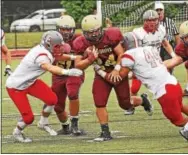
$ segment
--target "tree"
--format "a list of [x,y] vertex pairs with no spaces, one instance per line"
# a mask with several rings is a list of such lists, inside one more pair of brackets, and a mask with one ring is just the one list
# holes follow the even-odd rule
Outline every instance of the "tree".
[[91,14],[93,14],[96,9],[96,1],[86,0],[80,0],[72,1],[62,0],[61,2],[61,6],[62,4],[63,8],[65,8],[67,12],[65,12],[74,18],[76,23],[81,23],[82,20],[84,16]]

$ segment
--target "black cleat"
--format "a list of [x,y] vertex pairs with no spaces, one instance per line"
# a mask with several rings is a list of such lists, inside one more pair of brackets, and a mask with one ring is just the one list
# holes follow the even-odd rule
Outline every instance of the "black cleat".
[[142,95],[141,93],[141,97],[143,100],[142,106],[143,106],[145,111],[146,111],[149,116],[152,116],[153,112],[153,108],[152,104],[149,99],[147,94],[143,93]]
[[71,129],[70,129],[72,134],[75,136],[85,135],[83,134],[85,134],[83,130],[81,130],[83,131],[79,130],[78,125],[78,118],[72,118],[71,121]]
[[183,93],[183,96],[188,96],[188,91],[185,89]]
[[69,128],[69,124],[67,125],[62,125],[62,128],[59,130],[57,132],[58,135],[67,135],[71,134],[71,132]]
[[180,133],[182,137],[186,139],[188,142],[188,131],[184,131],[183,127],[182,129],[180,129],[179,133]]
[[107,141],[111,140],[112,139],[111,134],[110,132],[103,132],[105,131],[101,132],[100,136],[99,137],[94,139],[94,141],[98,142]]

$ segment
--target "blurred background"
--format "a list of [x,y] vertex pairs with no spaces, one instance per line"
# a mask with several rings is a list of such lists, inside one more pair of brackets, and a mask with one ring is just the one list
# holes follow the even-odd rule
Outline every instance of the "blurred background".
[[[76,33],[81,33],[81,29],[80,24],[84,16],[90,14],[94,14],[98,13],[101,17],[104,28],[105,26],[105,19],[108,18],[112,21],[113,25],[119,27],[123,33],[131,30],[136,27],[141,26],[143,22],[142,17],[143,13],[148,9],[153,9],[155,1],[138,0],[134,1],[118,0],[104,0],[99,3],[95,0],[70,0],[39,0],[31,1],[5,0],[1,0],[1,25],[2,29],[6,32],[6,41],[9,48],[17,49],[18,48],[29,48],[33,46],[38,43],[43,32],[48,30],[52,30],[56,29],[56,22],[59,17],[64,14],[68,14],[72,16],[75,20],[77,28]],[[165,15],[173,19],[178,27],[183,21],[188,20],[188,5],[187,1],[162,1],[165,7]]]

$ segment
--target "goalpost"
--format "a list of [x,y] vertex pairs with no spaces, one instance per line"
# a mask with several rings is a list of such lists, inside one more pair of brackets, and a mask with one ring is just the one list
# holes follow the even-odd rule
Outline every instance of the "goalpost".
[[[141,25],[142,25],[142,16],[145,11],[149,9],[153,9],[155,1],[146,1],[142,0],[130,1],[125,1],[121,0],[117,1],[109,0],[108,1],[105,0],[101,1],[97,1],[97,11],[98,15],[101,20],[101,22],[105,20],[107,18],[112,19],[112,17],[114,18],[120,15],[117,13],[121,12],[120,16],[121,15],[127,12],[124,11],[129,10],[130,13],[124,17],[122,21],[114,22],[112,21],[114,26],[116,26],[120,28],[123,33],[125,32],[132,31],[132,29]],[[164,4],[165,8],[165,9],[169,7],[170,4],[181,5],[180,10],[179,8],[178,12],[173,19],[175,22],[177,27],[179,28],[180,24],[184,21],[188,20],[188,1],[160,1]]]

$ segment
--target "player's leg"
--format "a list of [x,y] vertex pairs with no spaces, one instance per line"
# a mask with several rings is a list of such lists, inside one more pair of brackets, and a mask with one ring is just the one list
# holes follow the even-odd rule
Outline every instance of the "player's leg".
[[136,96],[139,90],[140,90],[141,84],[142,84],[140,80],[139,80],[133,75],[132,79],[131,88],[131,96]]
[[32,124],[32,123],[34,120],[34,116],[28,100],[27,95],[27,90],[21,90],[11,89],[7,88],[7,91],[10,97],[16,106],[20,113],[22,117],[21,118],[18,122],[16,127],[13,132],[13,135],[16,140],[20,142],[31,142],[33,141],[29,138],[26,138],[23,133],[24,128],[28,125]]
[[67,77],[66,79],[62,79],[56,80],[54,79],[52,82],[52,87],[53,93],[54,91],[57,96],[58,100],[57,104],[56,104],[54,109],[59,120],[61,124],[61,129],[60,129],[57,131],[58,135],[63,135],[70,134],[69,123],[68,115],[65,109],[66,103],[67,92],[66,85]]
[[93,90],[92,90],[94,101],[96,108],[96,114],[100,124],[101,128],[101,133],[100,137],[93,139],[96,141],[106,141],[112,139],[109,128],[108,121],[108,113],[106,107],[107,103],[112,87],[112,85],[111,85],[103,79],[101,77],[97,76],[96,76],[93,83]]
[[83,130],[79,130],[78,126],[79,114],[79,104],[80,106],[79,99],[79,91],[84,80],[84,77],[75,77],[71,76],[73,77],[68,77],[66,85],[67,90],[67,94],[70,102],[69,107],[70,114],[71,126],[71,130],[72,134],[77,136],[83,134]]
[[182,95],[187,96],[188,96],[188,61],[185,62],[186,74],[187,79],[186,88],[185,86],[184,94]]
[[48,118],[54,108],[54,107],[57,103],[57,97],[56,95],[49,86],[42,81],[40,80],[36,80],[34,84],[28,89],[28,94],[29,94],[43,101],[45,104],[43,108],[43,109],[40,120],[38,124],[38,126],[39,128],[44,130],[49,133],[49,134],[53,136],[58,134],[49,126]]
[[[160,104],[162,108],[163,113],[166,117],[166,118],[170,120],[172,124],[173,124],[180,127],[185,127],[180,130],[181,135],[182,134],[185,134],[183,135],[188,141],[188,117],[183,116],[182,113],[182,90],[179,84],[175,85],[168,84],[167,86],[166,84],[166,94],[159,98],[158,101]],[[175,94],[177,95],[174,95]]]

